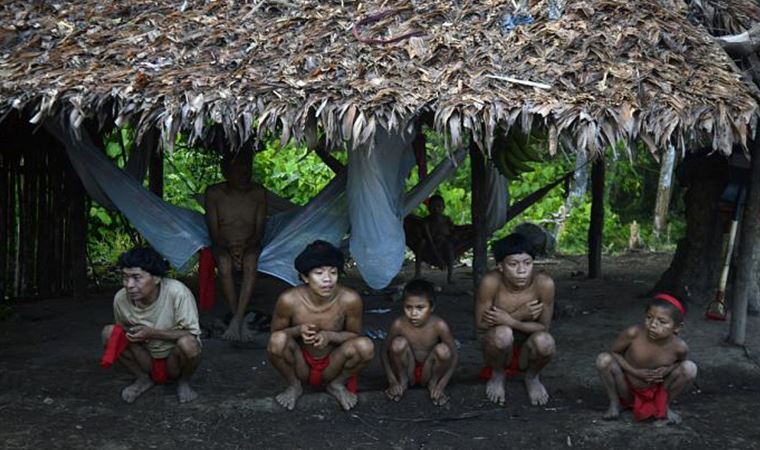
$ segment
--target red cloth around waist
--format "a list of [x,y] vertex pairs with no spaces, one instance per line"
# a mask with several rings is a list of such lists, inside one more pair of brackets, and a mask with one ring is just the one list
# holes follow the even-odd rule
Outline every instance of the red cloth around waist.
[[620,397],[620,403],[624,408],[633,410],[634,418],[637,421],[641,421],[651,417],[658,419],[663,419],[667,417],[668,403],[668,393],[663,383],[659,383],[645,388],[637,388],[633,387],[628,377],[624,376],[626,384],[633,397],[633,403],[629,402]]
[[113,363],[117,361],[129,344],[124,328],[120,324],[115,324],[113,327],[100,362],[101,367],[106,368],[110,367]]
[[[507,368],[503,369],[506,376],[511,377],[517,375],[520,371],[520,359],[522,350],[522,346],[517,344],[513,344],[512,349],[512,356],[510,364]],[[493,369],[490,367],[483,367],[479,375],[479,378],[484,381],[487,381],[491,379],[493,375]]]
[[207,247],[202,249],[200,253],[199,270],[199,307],[203,310],[209,310],[213,308],[215,301],[215,263],[211,249]]
[[424,363],[417,361],[415,361],[414,376],[414,385],[421,385],[422,383],[422,379],[423,373]]
[[[323,371],[329,366],[330,358],[329,354],[321,358],[314,357],[303,348],[300,348],[305,361],[310,369],[308,381],[309,385],[315,387],[319,387],[323,385]],[[346,387],[349,392],[356,393],[358,389],[358,378],[356,374],[347,379],[346,383]]]
[[157,384],[164,384],[168,380],[167,365],[167,358],[161,358],[159,359],[153,359],[152,362],[151,371],[150,375],[152,380]]

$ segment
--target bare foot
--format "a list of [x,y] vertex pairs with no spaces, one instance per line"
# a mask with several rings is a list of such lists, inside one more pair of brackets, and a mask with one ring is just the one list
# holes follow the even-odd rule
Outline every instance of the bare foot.
[[534,405],[542,406],[547,404],[549,396],[544,386],[540,381],[538,375],[531,376],[526,374],[525,380],[525,384],[531,404]]
[[141,395],[148,390],[154,386],[154,382],[147,376],[142,376],[144,377],[139,377],[131,384],[123,389],[121,395],[123,400],[128,403],[132,403]]
[[505,378],[503,374],[497,374],[498,371],[494,371],[494,374],[491,379],[487,382],[486,387],[486,394],[488,399],[492,402],[498,405],[505,405]]
[[680,424],[682,421],[680,414],[676,412],[669,408],[668,407],[667,414],[667,423],[670,424]]
[[243,342],[253,342],[258,333],[255,331],[248,328],[247,324],[243,324],[240,329],[240,341]]
[[232,341],[241,341],[241,321],[238,317],[233,317],[227,329],[222,337],[223,340]]
[[333,380],[333,382],[329,383],[326,388],[327,392],[335,397],[342,408],[347,411],[355,407],[358,401],[358,397],[347,390],[343,383]]
[[177,391],[178,398],[180,403],[185,403],[190,402],[194,400],[198,397],[198,394],[192,389],[187,381],[179,381]]
[[399,401],[403,396],[406,390],[406,384],[399,383],[395,383],[390,385],[388,389],[384,390],[389,399],[396,401]]
[[443,389],[436,388],[430,388],[430,397],[432,401],[435,406],[444,406],[449,400],[448,396],[445,393]]
[[620,407],[619,403],[615,402],[616,403],[610,403],[610,405],[603,417],[603,419],[608,420],[615,420],[619,418],[620,416]]
[[299,384],[290,386],[284,391],[275,397],[275,401],[288,410],[293,410],[295,406],[297,399],[302,395],[303,391],[302,387],[299,382]]

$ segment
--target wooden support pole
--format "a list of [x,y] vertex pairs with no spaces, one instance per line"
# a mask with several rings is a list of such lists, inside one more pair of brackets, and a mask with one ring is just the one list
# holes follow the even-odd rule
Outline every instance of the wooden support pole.
[[592,202],[590,216],[590,224],[588,232],[588,268],[589,278],[600,278],[602,273],[601,263],[604,221],[605,164],[602,156],[593,163],[591,179]]
[[760,250],[760,139],[756,139],[753,143],[749,191],[741,225],[741,243],[738,254],[736,279],[735,283],[731,313],[729,342],[738,345],[745,345],[746,334],[748,307],[748,300],[753,291],[752,284],[757,282],[756,278],[757,274],[752,270],[757,267]]
[[469,151],[470,155],[471,171],[471,212],[473,228],[473,280],[476,291],[480,281],[487,269],[487,247],[486,210],[487,206],[486,189],[486,175],[485,177],[486,163],[485,157],[476,144],[471,143]]
[[10,193],[9,179],[10,167],[8,159],[8,149],[3,149],[0,152],[0,301],[2,301],[6,293],[8,276],[7,267],[9,244],[8,228],[9,218],[12,213],[9,209],[9,191]]
[[163,198],[164,183],[163,150],[157,146],[155,142],[145,144],[151,146],[149,169],[149,190],[158,196],[158,197]]
[[86,299],[87,277],[86,245],[87,237],[86,194],[83,185],[70,163],[67,166],[67,184],[70,205],[67,235],[69,239],[69,253],[70,257],[69,270],[73,295],[76,300]]

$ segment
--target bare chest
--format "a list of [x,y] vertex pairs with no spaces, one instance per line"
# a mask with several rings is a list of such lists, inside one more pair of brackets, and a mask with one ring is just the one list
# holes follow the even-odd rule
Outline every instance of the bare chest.
[[316,325],[317,329],[332,331],[343,331],[345,328],[345,321],[346,317],[344,307],[338,302],[335,303],[326,308],[312,308],[304,305],[293,314],[292,325],[311,324]]
[[676,362],[676,352],[673,345],[659,345],[650,341],[643,332],[635,338],[625,353],[625,357],[627,361],[637,368],[648,369],[653,369],[664,366],[670,365]]
[[532,286],[518,292],[513,292],[509,291],[504,287],[502,285],[494,301],[494,306],[507,312],[511,313],[515,311],[520,307],[525,304],[533,301],[539,299],[536,289]]

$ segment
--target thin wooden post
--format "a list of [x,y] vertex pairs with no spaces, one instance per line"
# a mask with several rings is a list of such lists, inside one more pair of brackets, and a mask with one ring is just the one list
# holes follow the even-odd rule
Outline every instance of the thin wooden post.
[[675,164],[675,158],[676,154],[674,145],[670,144],[662,155],[660,173],[654,215],[653,229],[655,237],[659,238],[662,232],[666,229],[667,221],[667,216],[671,197],[673,176],[673,171]]
[[159,197],[163,198],[164,173],[163,166],[163,150],[156,145],[155,142],[145,144],[151,146],[149,170],[149,185],[150,191],[157,195]]
[[67,235],[69,240],[69,250],[70,260],[69,264],[72,290],[75,299],[82,300],[86,298],[87,280],[86,241],[87,224],[86,215],[86,196],[84,188],[78,176],[71,165],[67,163],[67,181],[70,205]]
[[741,243],[738,254],[736,279],[731,312],[729,342],[738,345],[744,345],[746,338],[748,303],[749,297],[753,291],[751,283],[756,283],[756,273],[752,270],[757,266],[760,250],[760,140],[754,140],[752,148],[752,155],[749,191],[741,225]]
[[485,185],[486,179],[485,173],[486,165],[485,157],[476,144],[471,143],[469,148],[471,168],[471,211],[473,230],[473,278],[474,286],[476,290],[482,277],[485,273],[487,268],[487,231],[485,227],[487,202]]
[[0,152],[0,301],[2,301],[6,293],[8,276],[7,265],[9,245],[9,239],[7,231],[9,220],[9,216],[13,214],[9,209],[9,205],[8,192],[10,191],[9,184],[9,176],[10,168],[7,153],[9,150],[7,148]]
[[588,262],[589,278],[596,278],[601,277],[602,272],[601,263],[604,220],[604,206],[605,164],[601,155],[593,164],[591,179],[592,202],[590,216],[590,224],[588,232]]

